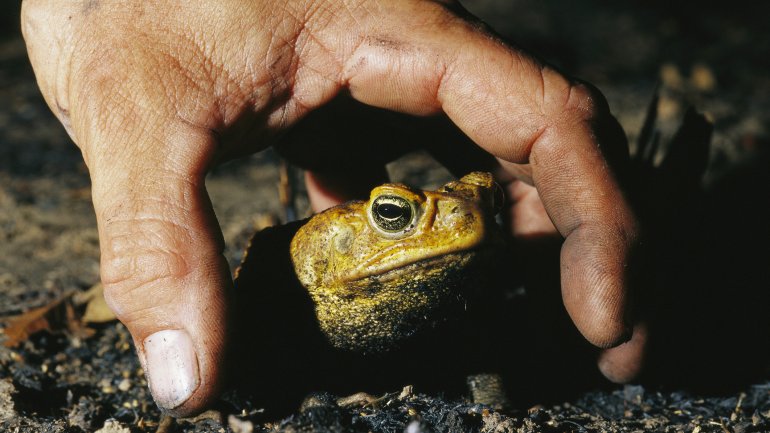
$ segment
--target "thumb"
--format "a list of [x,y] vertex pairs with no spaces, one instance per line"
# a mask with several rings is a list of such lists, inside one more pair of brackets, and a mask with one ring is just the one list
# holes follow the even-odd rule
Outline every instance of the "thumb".
[[[213,140],[207,132],[195,129],[184,123],[171,121],[161,127],[107,134],[96,134],[83,149],[91,173],[101,248],[101,274],[107,302],[132,335],[154,399],[160,408],[174,415],[187,415],[202,409],[217,395],[221,383],[226,331],[226,292],[232,284],[227,263],[222,254],[223,242],[204,183],[205,171],[214,148]],[[132,141],[123,144],[107,138],[115,136]]]

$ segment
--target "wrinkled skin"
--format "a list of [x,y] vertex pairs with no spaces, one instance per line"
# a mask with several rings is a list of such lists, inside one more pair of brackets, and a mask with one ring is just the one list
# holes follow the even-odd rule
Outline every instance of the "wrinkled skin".
[[[622,168],[623,140],[602,96],[589,86],[574,81],[499,40],[452,1],[402,0],[393,1],[291,0],[283,2],[251,0],[172,2],[127,2],[23,0],[22,27],[33,67],[45,100],[81,150],[90,173],[101,248],[101,273],[107,302],[131,332],[157,404],[175,416],[201,411],[217,394],[224,380],[230,271],[222,254],[222,237],[204,185],[205,174],[216,162],[271,146],[279,135],[340,95],[364,104],[415,116],[437,116],[451,123],[497,162],[491,169],[511,200],[509,230],[516,237],[557,233],[565,238],[561,252],[561,278],[563,303],[580,332],[593,344],[606,349],[627,341],[630,335],[628,271],[634,266],[629,259],[639,236],[636,221],[617,180]],[[313,208],[320,209],[347,200],[381,182],[382,167],[364,167],[351,175],[330,169],[307,174]],[[628,343],[603,353],[599,367],[612,380],[628,380],[638,371],[644,337],[639,333]],[[359,148],[372,145],[369,154],[379,154],[383,146],[370,134],[346,139]],[[347,129],[344,115],[327,128]]]
[[[446,319],[453,307],[462,312],[463,300],[480,288],[473,287],[483,280],[483,260],[489,261],[492,246],[501,244],[502,239],[494,220],[496,192],[500,201],[499,190],[490,173],[474,172],[435,191],[416,191],[400,184],[386,184],[373,189],[369,201],[354,201],[328,209],[316,215],[298,230],[291,243],[291,256],[298,279],[309,292],[316,306],[316,313],[321,329],[333,345],[339,348],[369,353],[389,350],[424,327]],[[404,217],[398,230],[390,230],[377,220],[378,204],[392,197],[403,198]],[[402,215],[402,209],[392,210],[397,215]]]

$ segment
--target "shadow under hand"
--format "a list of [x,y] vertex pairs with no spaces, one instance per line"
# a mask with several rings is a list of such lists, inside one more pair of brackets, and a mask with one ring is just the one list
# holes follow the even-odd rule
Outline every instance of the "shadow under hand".
[[[515,245],[489,265],[489,282],[456,318],[385,354],[369,357],[332,348],[317,326],[312,300],[296,279],[289,257],[289,242],[301,223],[267,229],[256,235],[235,282],[235,317],[232,360],[238,388],[267,410],[279,413],[295,411],[308,392],[319,391],[345,395],[363,391],[373,394],[397,391],[405,385],[415,385],[415,390],[454,398],[469,394],[465,377],[475,373],[502,373],[513,408],[525,408],[537,403],[562,401],[582,391],[606,384],[595,367],[596,350],[579,335],[563,307],[559,286],[559,259],[560,239],[530,239],[526,245]],[[372,169],[407,151],[424,148],[458,177],[474,170],[494,170],[498,162],[476,146],[442,115],[419,119],[361,105],[343,95],[323,109],[312,113],[284,137],[277,150],[296,165],[316,171]],[[345,127],[330,127],[343,121]]]

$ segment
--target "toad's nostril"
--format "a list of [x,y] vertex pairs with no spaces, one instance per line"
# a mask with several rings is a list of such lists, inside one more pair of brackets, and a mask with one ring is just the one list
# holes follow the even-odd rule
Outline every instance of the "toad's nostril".
[[469,206],[465,203],[450,199],[443,200],[439,200],[436,207],[437,213],[435,224],[444,228],[453,226],[459,222],[459,221],[473,216],[472,206]]

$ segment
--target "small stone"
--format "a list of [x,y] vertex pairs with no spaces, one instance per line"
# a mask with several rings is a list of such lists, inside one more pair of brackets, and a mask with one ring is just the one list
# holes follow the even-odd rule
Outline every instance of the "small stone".
[[228,427],[235,433],[253,433],[254,429],[253,423],[247,420],[242,420],[237,417],[233,415],[229,415],[228,420]]
[[106,394],[110,394],[115,393],[115,389],[112,385],[110,381],[110,380],[105,378],[99,381],[98,385],[102,392]]
[[113,419],[109,419],[105,421],[105,422],[103,427],[94,433],[131,433],[130,429],[118,421]]
[[408,398],[412,396],[413,394],[413,386],[411,385],[406,385],[402,390],[398,397],[399,400],[403,400]]
[[128,391],[131,387],[131,383],[129,379],[125,378],[121,380],[117,387],[120,391],[124,392]]
[[[330,393],[317,392],[313,392],[306,396],[302,402],[300,406],[300,412],[304,412],[310,409],[321,407],[332,407],[337,405],[337,397]],[[244,414],[244,416],[248,414]]]

